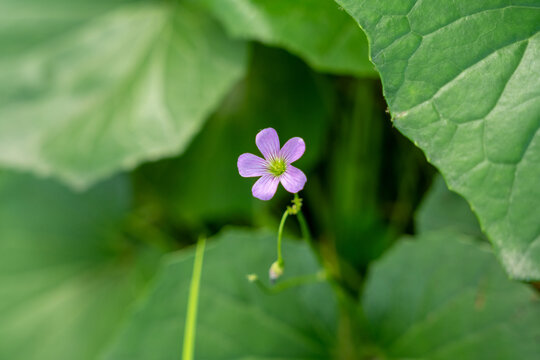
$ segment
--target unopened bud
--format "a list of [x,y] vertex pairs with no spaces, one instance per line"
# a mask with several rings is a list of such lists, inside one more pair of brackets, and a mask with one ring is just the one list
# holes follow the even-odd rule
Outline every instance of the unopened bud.
[[271,266],[269,270],[269,278],[271,282],[271,283],[275,283],[276,280],[280,277],[281,277],[284,271],[283,265],[281,264],[277,261],[275,261]]

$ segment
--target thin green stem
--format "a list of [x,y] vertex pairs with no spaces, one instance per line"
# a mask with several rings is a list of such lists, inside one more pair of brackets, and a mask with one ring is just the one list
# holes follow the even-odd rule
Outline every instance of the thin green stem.
[[286,209],[281,219],[281,221],[278,230],[277,254],[277,262],[280,267],[284,267],[284,262],[282,254],[282,241],[284,225],[287,218],[289,214],[289,209]]
[[196,332],[196,322],[198,307],[198,301],[204,253],[206,238],[200,238],[197,244],[195,254],[192,277],[191,279],[187,310],[185,325],[183,347],[182,360],[194,360],[194,348]]

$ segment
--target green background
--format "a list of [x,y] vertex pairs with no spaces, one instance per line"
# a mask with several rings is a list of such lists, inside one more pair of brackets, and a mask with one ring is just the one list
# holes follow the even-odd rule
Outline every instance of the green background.
[[[289,0],[68,0],[28,1],[0,0],[0,341],[0,359],[42,360],[103,359],[181,359],[197,238],[207,237],[198,302],[194,359],[367,359],[537,359],[540,355],[540,184],[540,0],[441,1]],[[280,187],[272,201],[262,202],[250,194],[255,179],[241,178],[235,165],[241,153],[259,154],[254,138],[260,129],[275,127],[282,143],[297,135],[306,141],[306,154],[294,164],[307,175],[302,210],[313,236],[309,245],[294,215],[285,223],[285,273],[275,286],[267,281],[269,267],[275,259],[278,222],[293,196]],[[255,274],[259,280],[250,283],[246,275]]]

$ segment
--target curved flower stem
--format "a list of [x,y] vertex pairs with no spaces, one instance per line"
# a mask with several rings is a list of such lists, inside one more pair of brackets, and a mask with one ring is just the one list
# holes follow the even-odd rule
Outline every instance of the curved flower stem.
[[277,252],[277,262],[280,267],[284,267],[284,262],[282,254],[282,241],[284,225],[287,218],[289,214],[289,208],[287,208],[282,216],[278,230]]

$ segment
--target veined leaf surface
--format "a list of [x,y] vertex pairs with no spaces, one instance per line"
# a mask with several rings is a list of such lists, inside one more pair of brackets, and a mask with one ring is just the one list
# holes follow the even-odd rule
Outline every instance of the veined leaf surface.
[[381,74],[385,96],[397,128],[424,150],[428,160],[438,167],[451,189],[461,194],[469,201],[507,271],[513,278],[527,280],[540,280],[540,188],[538,182],[540,172],[540,1],[526,1],[492,0],[488,1],[446,0],[428,1],[416,0],[392,1],[338,0],[367,33],[372,60]]

